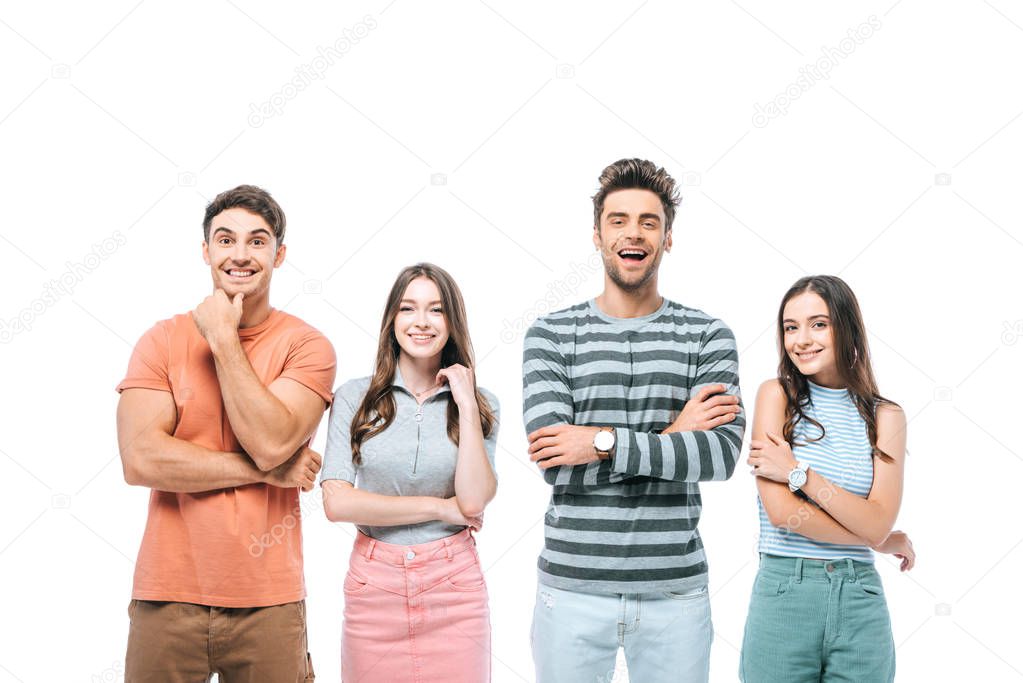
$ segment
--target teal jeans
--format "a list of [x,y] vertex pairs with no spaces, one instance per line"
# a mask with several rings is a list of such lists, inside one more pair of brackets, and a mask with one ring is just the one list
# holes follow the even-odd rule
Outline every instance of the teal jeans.
[[740,679],[748,683],[782,682],[787,683],[819,682],[892,683],[895,672],[895,653],[888,608],[879,576],[871,563],[856,562],[849,559],[827,561],[762,555],[760,568],[753,587],[740,660]]

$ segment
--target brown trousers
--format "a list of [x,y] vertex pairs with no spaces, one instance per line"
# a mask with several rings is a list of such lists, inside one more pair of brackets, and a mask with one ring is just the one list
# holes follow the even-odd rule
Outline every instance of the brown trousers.
[[301,683],[315,680],[311,660],[307,650],[306,615],[304,601],[259,608],[233,608],[213,607],[187,603],[132,600],[129,606],[130,627],[125,668],[125,683],[206,683],[215,672],[222,683]]

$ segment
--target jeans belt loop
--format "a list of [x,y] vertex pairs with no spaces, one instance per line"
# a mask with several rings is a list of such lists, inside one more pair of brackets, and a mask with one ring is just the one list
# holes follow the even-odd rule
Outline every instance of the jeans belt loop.
[[848,573],[852,581],[857,581],[859,577],[857,575],[855,564],[851,558],[845,558],[847,567]]
[[795,569],[795,577],[796,583],[800,583],[802,579],[803,571],[803,558],[796,558]]
[[366,551],[365,556],[367,561],[371,561],[372,559],[373,552],[375,548],[377,542],[375,539],[371,539],[368,547]]
[[445,538],[444,541],[445,550],[447,558],[449,561],[453,559],[453,555],[451,549],[451,543],[450,538]]

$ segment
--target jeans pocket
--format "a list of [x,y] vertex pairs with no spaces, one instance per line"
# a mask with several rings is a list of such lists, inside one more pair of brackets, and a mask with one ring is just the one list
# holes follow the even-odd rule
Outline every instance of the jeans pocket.
[[450,587],[457,591],[469,592],[483,589],[485,585],[485,580],[478,562],[476,562],[462,570],[448,576],[446,580]]
[[308,683],[315,680],[315,675],[313,667],[311,658],[311,654],[307,651],[306,658],[306,676],[304,680]]
[[706,596],[708,593],[708,586],[703,586],[698,588],[675,592],[676,591],[667,591],[663,593],[664,596],[671,599],[681,601],[696,600]]
[[762,574],[758,574],[755,580],[753,588],[753,595],[761,597],[777,597],[785,594],[789,589],[791,585],[791,578],[783,579]]
[[344,593],[351,595],[362,593],[368,589],[369,585],[368,581],[355,573],[350,569],[346,575],[343,585],[343,589]]
[[884,593],[882,586],[879,584],[857,582],[863,592],[869,596],[878,597],[878,596],[883,597]]

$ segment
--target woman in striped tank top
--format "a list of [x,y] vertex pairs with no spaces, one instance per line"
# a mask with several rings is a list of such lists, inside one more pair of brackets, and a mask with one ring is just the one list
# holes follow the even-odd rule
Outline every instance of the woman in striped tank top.
[[757,394],[749,461],[759,492],[761,565],[753,587],[741,655],[740,678],[748,682],[854,681],[862,683],[894,680],[895,655],[888,609],[879,576],[874,567],[874,551],[898,556],[904,572],[912,567],[916,558],[909,537],[893,528],[902,499],[906,419],[901,407],[879,395],[871,366],[865,328],[855,296],[846,283],[834,276],[811,276],[796,281],[783,298],[778,317],[780,360],[778,378],[764,383]]

